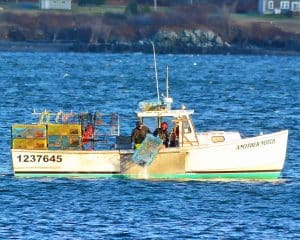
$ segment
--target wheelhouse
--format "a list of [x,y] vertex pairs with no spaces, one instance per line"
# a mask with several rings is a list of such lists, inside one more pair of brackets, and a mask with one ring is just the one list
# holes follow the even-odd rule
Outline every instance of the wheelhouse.
[[194,110],[187,110],[183,107],[177,110],[171,110],[171,104],[172,100],[169,98],[162,100],[162,103],[148,102],[142,102],[139,104],[139,108],[136,113],[138,118],[147,126],[154,129],[160,126],[161,122],[167,122],[169,127],[168,130],[170,134],[170,146],[175,147],[198,146],[199,143],[195,129],[192,119],[190,117],[194,112]]

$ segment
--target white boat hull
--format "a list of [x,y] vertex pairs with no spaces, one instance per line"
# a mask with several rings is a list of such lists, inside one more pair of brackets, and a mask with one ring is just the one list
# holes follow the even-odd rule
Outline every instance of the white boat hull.
[[162,149],[156,157],[150,166],[145,167],[137,165],[131,161],[133,150],[90,151],[43,150],[34,150],[12,149],[12,161],[14,174],[17,176],[39,177],[48,176],[70,177],[68,176],[81,177],[107,177],[130,178],[153,178],[182,179],[221,178],[277,178],[283,169],[286,153],[288,134],[287,129],[286,131],[233,141],[228,143],[218,143],[206,145],[193,146],[191,147]]
[[286,153],[288,133],[287,131],[282,131],[282,132],[244,139],[232,143],[211,145],[212,146],[206,146],[189,150],[186,168],[186,172],[227,172],[260,171],[281,171],[284,164]]

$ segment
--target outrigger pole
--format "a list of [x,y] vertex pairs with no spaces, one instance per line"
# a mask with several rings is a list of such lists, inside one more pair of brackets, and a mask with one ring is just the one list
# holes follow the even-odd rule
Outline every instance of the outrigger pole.
[[159,92],[158,77],[156,62],[155,47],[153,42],[151,40],[151,42],[153,49],[154,64],[155,72],[156,81],[157,95],[158,102],[160,102]]

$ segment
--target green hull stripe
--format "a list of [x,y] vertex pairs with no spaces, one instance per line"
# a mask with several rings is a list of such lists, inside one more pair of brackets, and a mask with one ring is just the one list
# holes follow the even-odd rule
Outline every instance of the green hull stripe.
[[280,177],[280,172],[275,171],[273,172],[244,172],[238,173],[240,172],[232,173],[197,173],[175,174],[153,174],[146,177],[142,177],[141,175],[133,174],[118,174],[114,173],[112,174],[102,173],[104,174],[98,173],[79,173],[81,174],[75,173],[15,173],[15,177],[36,177],[40,178],[43,177],[66,178],[70,177],[81,178],[107,178],[130,179],[174,179],[178,180],[182,179],[183,180],[188,179],[186,180],[209,179],[276,179]]

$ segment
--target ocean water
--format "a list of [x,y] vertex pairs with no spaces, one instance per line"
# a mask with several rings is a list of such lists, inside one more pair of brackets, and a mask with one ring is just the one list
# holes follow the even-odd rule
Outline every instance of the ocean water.
[[249,137],[261,132],[268,133],[289,128],[289,137],[287,157],[281,178],[277,181],[164,181],[100,179],[25,179],[13,177],[10,159],[10,124],[36,121],[36,117],[31,114],[33,110],[41,111],[45,109],[53,111],[99,111],[103,113],[117,112],[121,115],[121,134],[130,134],[135,122],[134,113],[139,101],[157,98],[152,55],[141,54],[33,53],[0,53],[0,91],[2,96],[0,107],[0,239],[300,239],[300,67],[300,58],[289,56],[158,55],[157,58],[160,93],[165,93],[165,66],[169,65],[169,76],[170,94],[174,99],[176,107],[182,105],[195,110],[194,122],[198,131],[215,130],[230,130],[239,131]]

